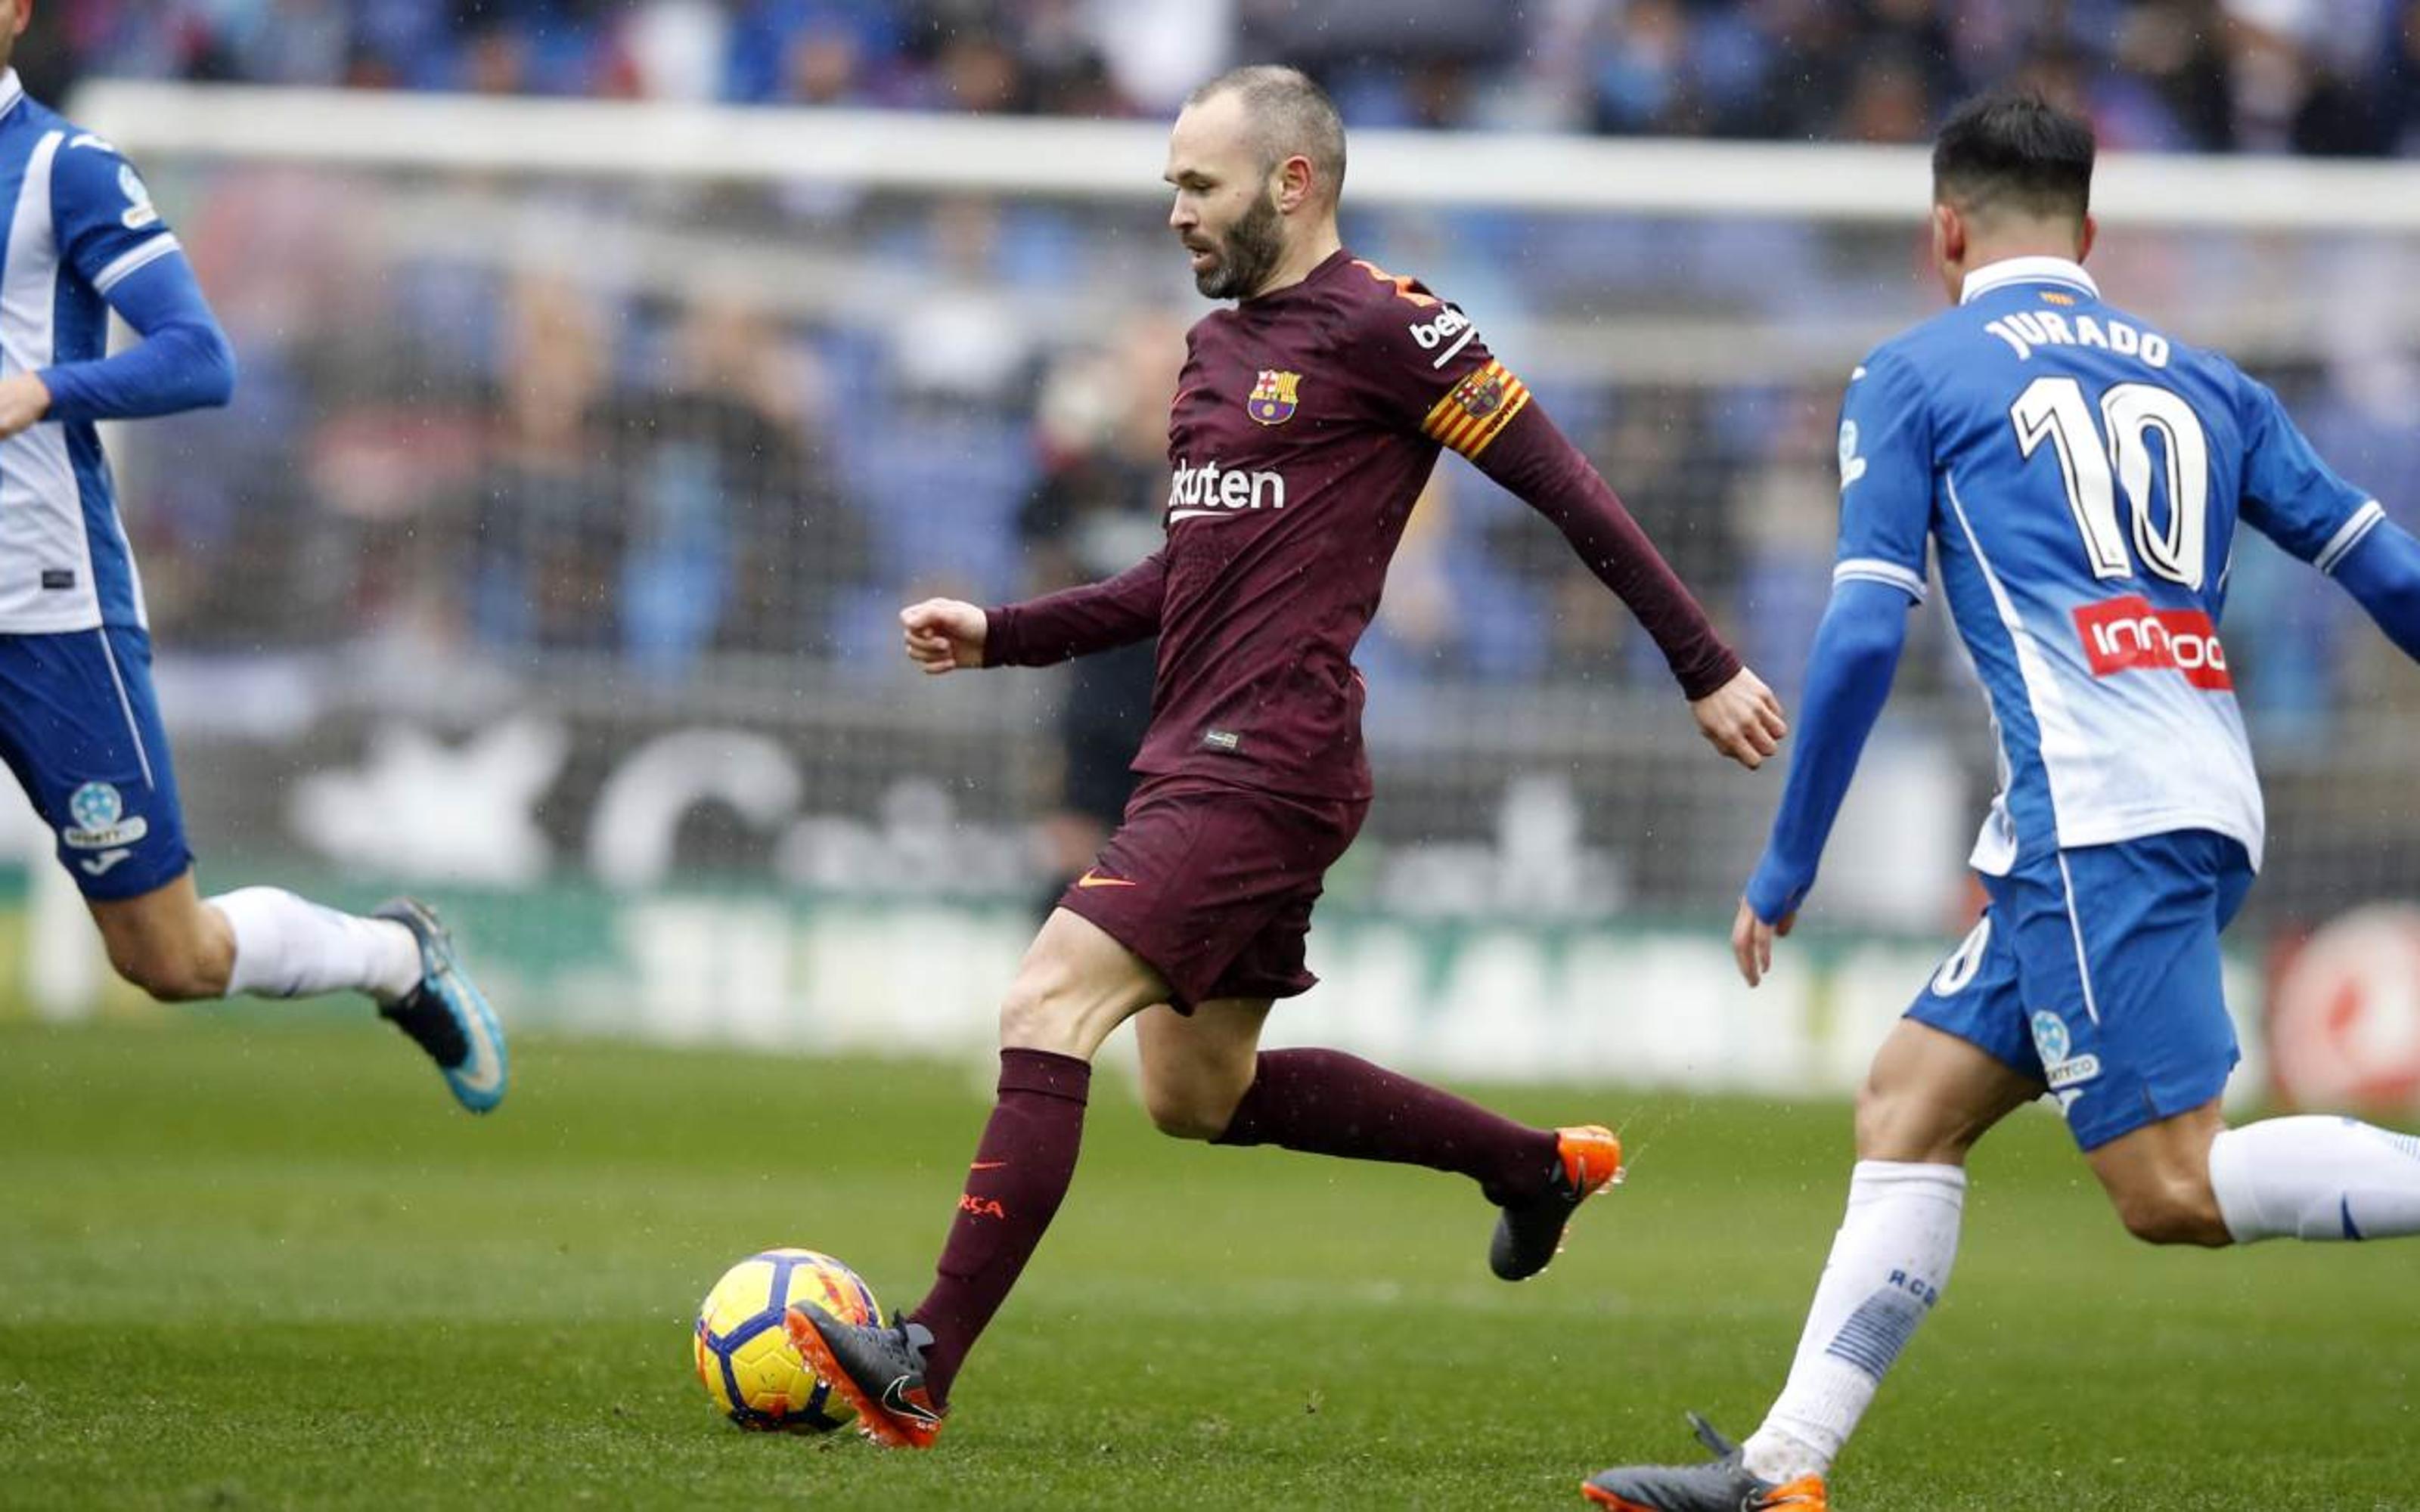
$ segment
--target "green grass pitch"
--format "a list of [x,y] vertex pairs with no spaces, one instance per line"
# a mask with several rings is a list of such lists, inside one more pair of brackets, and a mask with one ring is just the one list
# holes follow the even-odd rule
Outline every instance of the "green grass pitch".
[[[1074,1192],[1020,1289],[972,1359],[940,1449],[927,1456],[737,1432],[711,1413],[687,1363],[690,1310],[723,1265],[764,1245],[808,1243],[850,1259],[892,1305],[922,1289],[985,1105],[973,1068],[818,1062],[531,1040],[517,1047],[515,1096],[487,1121],[456,1113],[425,1066],[384,1027],[250,1012],[148,1026],[0,1028],[0,1504],[29,1507],[567,1506],[1577,1508],[1576,1481],[1605,1462],[1689,1455],[1684,1407],[1745,1433],[1777,1384],[1837,1216],[1848,1160],[1846,1110],[1568,1088],[1499,1097],[1525,1118],[1622,1122],[1636,1155],[1631,1183],[1581,1214],[1570,1252],[1539,1280],[1508,1288],[1483,1269],[1490,1213],[1467,1183],[1437,1174],[1176,1144],[1153,1134],[1117,1078],[1102,1078]],[[1834,1483],[1848,1509],[2420,1508],[2420,1244],[2158,1253],[2125,1239],[2050,1117],[2023,1115],[1978,1159],[1964,1246],[1944,1306],[1911,1347]]]

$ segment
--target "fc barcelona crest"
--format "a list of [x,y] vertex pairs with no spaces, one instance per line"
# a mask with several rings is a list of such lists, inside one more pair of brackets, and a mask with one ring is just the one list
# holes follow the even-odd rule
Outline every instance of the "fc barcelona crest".
[[1264,425],[1280,425],[1292,418],[1298,406],[1299,373],[1262,370],[1247,401],[1247,411],[1251,419]]

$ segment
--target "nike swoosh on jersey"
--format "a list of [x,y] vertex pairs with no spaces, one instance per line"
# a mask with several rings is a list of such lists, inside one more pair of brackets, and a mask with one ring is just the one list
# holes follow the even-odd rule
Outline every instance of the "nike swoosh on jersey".
[[79,862],[81,869],[90,875],[97,877],[103,875],[119,863],[130,858],[132,853],[129,850],[121,848],[109,851],[100,856],[85,859]]
[[1079,888],[1090,888],[1107,887],[1135,887],[1140,885],[1133,881],[1101,876],[1089,869],[1075,884]]

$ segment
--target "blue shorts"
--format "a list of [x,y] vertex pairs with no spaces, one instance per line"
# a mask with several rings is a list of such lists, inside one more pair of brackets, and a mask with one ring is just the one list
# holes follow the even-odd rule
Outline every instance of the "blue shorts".
[[87,900],[108,901],[139,896],[173,881],[192,865],[165,737],[152,687],[149,637],[140,629],[112,625],[99,630],[0,636],[0,755],[55,837],[58,856]]
[[2219,1096],[2241,1054],[2224,999],[2219,935],[2242,904],[2254,875],[2245,851],[2236,841],[2195,829],[2061,852],[2021,865],[2010,876],[1983,878],[1991,902],[1976,930],[1942,964],[1906,1016],[1967,1041],[2055,1094],[2079,1147],[2089,1151],[2141,1127],[2196,1108]]

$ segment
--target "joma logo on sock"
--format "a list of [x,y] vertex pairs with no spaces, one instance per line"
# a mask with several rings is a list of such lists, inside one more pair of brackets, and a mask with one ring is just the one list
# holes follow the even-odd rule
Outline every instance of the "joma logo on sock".
[[958,1207],[960,1211],[970,1215],[1004,1219],[1009,1215],[1003,1205],[995,1199],[980,1198],[970,1194],[962,1194]]

